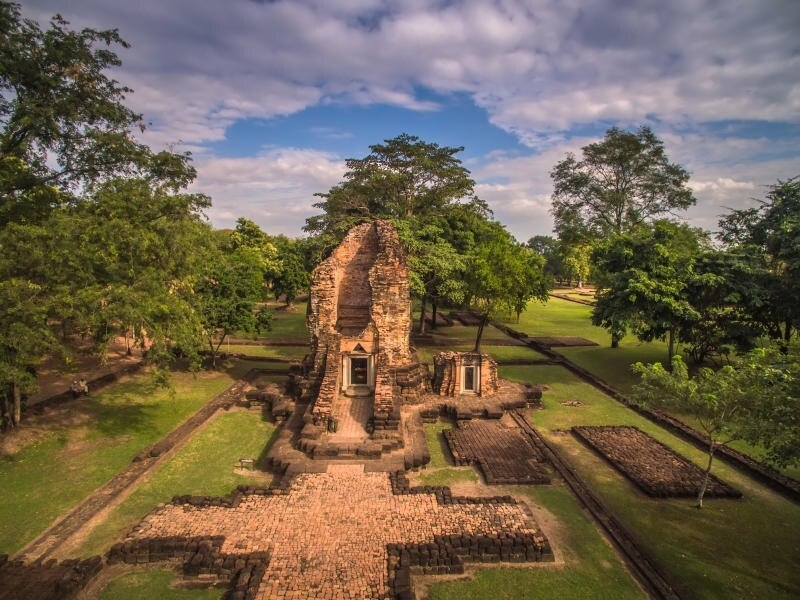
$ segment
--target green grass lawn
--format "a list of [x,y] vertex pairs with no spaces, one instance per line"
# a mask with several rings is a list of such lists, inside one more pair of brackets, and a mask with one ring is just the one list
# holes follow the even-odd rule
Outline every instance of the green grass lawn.
[[233,337],[248,339],[278,340],[283,339],[296,339],[303,340],[308,339],[309,335],[306,325],[306,307],[305,302],[294,305],[294,309],[289,311],[285,310],[282,304],[269,303],[274,315],[271,330],[262,332],[258,335],[254,335],[238,332]]
[[305,355],[309,353],[309,348],[305,346],[275,346],[223,344],[220,348],[220,352],[231,354],[239,354],[256,357],[277,358],[285,358],[301,360]]
[[479,476],[472,467],[455,467],[445,440],[442,434],[443,430],[452,428],[452,423],[445,421],[423,425],[426,441],[432,460],[420,474],[420,481],[421,485],[442,486],[448,486],[462,482],[475,482],[479,480]]
[[53,423],[12,454],[0,456],[0,553],[14,553],[41,533],[60,515],[71,508],[125,467],[139,451],[160,439],[232,382],[228,374],[216,372],[191,373],[177,372],[171,375],[172,389],[154,388],[147,374],[133,376],[59,411],[64,417]]
[[526,311],[521,314],[519,325],[512,319],[502,321],[508,325],[533,337],[554,336],[573,336],[586,338],[600,345],[591,347],[555,348],[555,350],[604,380],[624,393],[629,393],[633,385],[637,383],[638,378],[630,371],[630,365],[636,362],[652,363],[666,360],[668,346],[663,341],[641,342],[633,335],[626,336],[621,342],[619,348],[610,348],[610,336],[606,330],[591,324],[591,307],[556,298],[550,298],[546,305],[536,301],[529,303]]
[[171,571],[161,570],[149,570],[139,572],[127,573],[110,581],[100,595],[100,600],[138,600],[147,599],[170,600],[220,600],[225,590],[217,589],[185,589],[170,587],[170,584],[177,575]]
[[[482,344],[481,351],[489,354],[495,361],[514,360],[541,360],[546,358],[543,354],[526,346],[513,346]],[[420,361],[432,364],[434,355],[439,352],[448,349],[463,351],[467,351],[472,349],[471,345],[465,348],[458,345],[453,348],[446,348],[439,346],[421,346],[417,347],[417,353]]]
[[[739,501],[707,499],[705,509],[697,510],[690,499],[649,499],[605,462],[571,436],[553,432],[577,425],[635,425],[699,465],[704,466],[705,453],[679,439],[578,379],[563,368],[550,366],[529,366],[524,367],[501,367],[501,375],[513,379],[545,383],[552,388],[543,395],[543,409],[531,413],[531,421],[553,441],[609,506],[614,514],[628,526],[678,587],[680,595],[689,598],[788,598],[800,595],[800,571],[796,568],[800,555],[800,506],[785,499],[721,462],[716,462],[713,473],[745,494]],[[578,399],[583,403],[581,407],[564,407],[559,402]]]
[[262,456],[275,430],[274,426],[262,420],[260,413],[242,410],[222,413],[194,436],[168,460],[162,464],[97,526],[71,555],[78,557],[102,554],[131,527],[158,504],[170,501],[174,495],[200,495],[223,496],[228,494],[238,485],[242,483],[264,486],[269,484],[246,475],[239,475],[233,470],[239,458],[257,458]]
[[538,565],[524,569],[478,569],[473,581],[465,581],[435,584],[430,591],[430,600],[482,600],[536,598],[561,598],[565,599],[596,598],[623,600],[646,598],[645,594],[640,590],[609,545],[602,538],[570,492],[561,484],[547,486],[516,486],[514,490],[527,496],[536,516],[547,514],[551,527],[544,527],[555,550],[564,562],[564,566]]

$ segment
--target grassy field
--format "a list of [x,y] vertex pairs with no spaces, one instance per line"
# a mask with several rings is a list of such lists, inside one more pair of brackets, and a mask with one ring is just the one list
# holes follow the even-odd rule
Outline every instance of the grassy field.
[[127,498],[111,511],[107,518],[97,525],[79,547],[70,554],[77,557],[102,554],[134,524],[160,503],[167,502],[175,495],[202,495],[223,496],[231,492],[238,484],[247,483],[263,486],[268,485],[268,481],[260,481],[250,476],[237,474],[233,469],[239,458],[256,458],[261,456],[275,431],[274,426],[262,420],[260,413],[241,410],[221,414],[195,435],[169,459],[158,467]]
[[41,533],[60,515],[68,510],[126,466],[139,451],[158,440],[233,382],[226,373],[206,372],[196,374],[177,372],[171,375],[172,389],[154,388],[146,374],[132,376],[102,391],[68,406],[51,411],[46,417],[29,421],[14,439],[16,447],[4,453],[0,458],[0,553],[14,553]]
[[[531,421],[554,442],[611,509],[636,535],[678,588],[679,594],[688,598],[791,598],[800,594],[800,571],[796,568],[800,555],[800,506],[782,498],[721,462],[716,462],[713,472],[724,481],[739,489],[745,495],[742,500],[707,499],[704,510],[694,509],[692,500],[651,499],[643,495],[605,462],[569,435],[557,432],[575,425],[635,425],[702,467],[705,459],[704,453],[670,434],[575,377],[563,368],[547,366],[501,367],[501,374],[508,378],[546,383],[551,388],[543,397],[543,409],[532,413]],[[560,402],[577,399],[583,403],[580,407],[561,406]]]
[[442,434],[443,430],[452,428],[452,423],[443,421],[424,425],[426,441],[432,460],[420,474],[420,481],[421,485],[448,486],[461,482],[475,482],[479,480],[479,476],[472,467],[458,467],[454,466],[449,450]]
[[256,357],[275,358],[283,358],[301,360],[309,351],[308,346],[275,346],[223,344],[220,348],[220,352],[231,354],[239,354]]
[[306,304],[304,302],[295,305],[292,310],[286,310],[282,304],[273,303],[269,303],[269,307],[272,308],[274,316],[271,330],[263,332],[257,335],[251,335],[240,332],[237,332],[234,337],[246,339],[281,340],[279,339],[294,339],[303,340],[308,339],[308,331],[306,325]]
[[567,599],[590,598],[639,599],[647,597],[626,571],[620,560],[587,517],[572,494],[561,484],[546,486],[518,486],[513,490],[527,497],[537,517],[548,516],[544,528],[556,552],[564,562],[563,566],[539,565],[524,569],[478,569],[473,581],[435,584],[430,591],[430,600],[515,600],[525,598],[560,598]]
[[551,298],[546,304],[531,302],[521,316],[518,324],[512,319],[503,321],[511,327],[534,337],[541,336],[570,336],[583,337],[600,345],[591,347],[558,348],[554,349],[614,386],[627,394],[637,382],[637,378],[630,370],[630,365],[639,361],[646,363],[659,362],[667,359],[667,344],[661,341],[641,342],[633,335],[627,335],[616,349],[610,347],[610,336],[606,330],[591,324],[591,307],[556,298]]
[[127,573],[110,581],[100,595],[100,600],[137,600],[148,599],[171,600],[220,600],[225,590],[217,589],[184,589],[171,587],[170,584],[176,576],[175,572],[163,570],[148,570],[140,572]]
[[[518,346],[496,345],[486,344],[481,347],[482,353],[488,353],[495,361],[514,360],[538,360],[547,359],[544,355],[526,346]],[[421,345],[417,347],[417,353],[421,362],[425,362],[432,364],[434,355],[438,352],[446,349],[461,350],[472,350],[471,344],[468,348],[459,347],[447,348]]]

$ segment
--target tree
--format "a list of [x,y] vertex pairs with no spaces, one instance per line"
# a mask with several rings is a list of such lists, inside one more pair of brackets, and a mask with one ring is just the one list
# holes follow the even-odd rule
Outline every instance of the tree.
[[631,329],[644,341],[668,337],[668,364],[671,364],[679,331],[681,325],[696,318],[696,313],[687,294],[687,288],[693,276],[693,261],[699,250],[702,238],[696,230],[667,221],[658,221],[650,227],[642,227],[634,234],[615,236],[595,250],[594,259],[602,275],[596,303],[592,316],[593,323],[609,329],[612,336],[612,348],[616,346],[626,330]]
[[126,45],[116,31],[70,30],[66,21],[56,15],[44,31],[33,21],[21,19],[19,5],[0,1],[0,264],[0,330],[4,336],[0,346],[0,387],[7,424],[15,425],[19,419],[22,392],[34,389],[36,367],[44,352],[63,352],[68,331],[73,328],[96,337],[100,351],[113,332],[133,327],[151,342],[149,359],[166,355],[166,340],[181,337],[192,314],[184,300],[185,264],[178,264],[190,249],[173,246],[186,237],[169,237],[181,226],[195,227],[207,197],[179,193],[195,176],[188,154],[156,153],[133,139],[131,129],[143,126],[140,117],[122,104],[127,90],[104,73],[120,63],[112,48]]
[[236,331],[252,333],[271,326],[271,312],[257,309],[257,302],[260,298],[263,288],[263,264],[260,254],[251,248],[242,247],[232,252],[219,252],[213,256],[206,269],[194,288],[196,308],[200,318],[205,339],[211,355],[212,368],[216,366],[216,359],[220,348],[229,334]]
[[691,378],[681,356],[674,356],[671,373],[660,364],[646,365],[637,362],[631,369],[642,377],[641,383],[634,388],[634,399],[642,404],[659,406],[694,416],[707,438],[707,463],[703,480],[698,490],[697,507],[701,509],[715,453],[720,447],[740,438],[766,447],[768,459],[778,465],[785,465],[800,460],[800,353],[797,343],[792,343],[788,352],[777,344],[754,350],[732,365],[727,365],[716,371],[703,367]]
[[690,190],[686,185],[690,176],[682,167],[669,161],[664,151],[663,144],[648,127],[641,127],[635,134],[615,128],[608,129],[603,141],[583,146],[581,161],[570,153],[551,170],[554,189],[551,209],[555,219],[555,229],[560,239],[564,241],[604,239],[607,235],[628,233],[650,220],[678,209],[685,209],[696,202]]
[[485,203],[474,195],[474,180],[456,155],[464,148],[440,146],[407,134],[403,134],[370,147],[371,153],[363,159],[347,159],[348,170],[343,181],[324,194],[316,194],[324,200],[314,205],[324,213],[309,218],[304,229],[313,234],[318,255],[322,256],[343,238],[348,230],[359,223],[379,219],[387,219],[393,222],[399,233],[409,261],[411,290],[422,306],[419,328],[423,331],[429,301],[436,307],[438,301],[459,302],[464,293],[463,275],[465,251],[458,246],[465,242],[463,231],[454,223],[487,219],[489,212]]
[[406,219],[415,216],[437,215],[454,203],[469,203],[485,212],[486,207],[474,194],[474,182],[456,154],[463,151],[463,147],[448,147],[423,141],[417,137],[403,133],[380,144],[370,146],[371,153],[362,159],[346,159],[347,171],[342,182],[326,193],[316,195],[324,199],[314,206],[323,209],[323,214],[308,218],[304,229],[313,234],[328,234],[340,240],[350,228],[361,222],[382,218]]
[[474,352],[479,352],[483,331],[491,316],[501,311],[521,311],[528,301],[535,298],[545,302],[550,288],[550,279],[543,274],[544,260],[529,249],[519,244],[499,223],[489,222],[482,233],[482,239],[474,247],[470,254],[466,278],[472,305],[482,316],[476,337]]
[[291,306],[299,293],[309,286],[311,278],[305,263],[304,249],[297,241],[286,238],[277,238],[278,255],[280,262],[277,272],[272,278],[272,290],[277,300],[280,296],[284,297],[287,307]]
[[555,238],[551,236],[541,235],[531,237],[525,245],[530,248],[545,259],[545,263],[544,272],[557,280],[562,281],[566,279],[560,242]]
[[584,282],[588,279],[591,269],[591,260],[592,246],[587,243],[575,243],[570,245],[561,245],[563,271],[569,281],[575,280],[578,288],[582,287]]
[[768,298],[762,306],[758,306],[754,318],[764,324],[773,338],[781,337],[788,342],[793,331],[800,326],[800,303],[796,302],[800,294],[800,179],[794,178],[787,181],[780,181],[770,188],[765,200],[757,207],[733,211],[720,221],[720,238],[732,251],[761,256],[766,275],[763,279],[763,289]]

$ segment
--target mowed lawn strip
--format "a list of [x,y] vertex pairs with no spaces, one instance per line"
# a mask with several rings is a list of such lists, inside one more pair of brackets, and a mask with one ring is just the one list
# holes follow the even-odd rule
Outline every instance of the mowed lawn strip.
[[[557,432],[578,425],[635,425],[701,467],[705,466],[706,454],[650,422],[579,379],[563,368],[554,366],[501,367],[501,374],[508,378],[547,384],[551,389],[543,395],[543,409],[531,412],[531,420],[563,454],[653,557],[676,586],[680,595],[689,598],[787,598],[800,596],[800,506],[787,500],[723,463],[716,461],[712,473],[744,494],[743,500],[707,499],[702,510],[695,509],[692,499],[650,499],[637,490],[633,484],[571,435]],[[563,406],[560,402],[578,400],[584,405],[577,407]]]
[[147,599],[170,600],[219,600],[225,592],[220,588],[202,589],[190,589],[170,587],[171,582],[176,578],[176,574],[171,571],[154,569],[139,572],[127,573],[111,580],[99,596],[101,600],[142,600]]
[[220,352],[228,354],[238,354],[256,357],[277,358],[301,360],[305,355],[309,353],[309,348],[305,346],[274,346],[252,345],[243,345],[227,344],[223,343],[219,350]]
[[142,373],[125,379],[106,389],[58,410],[64,417],[64,424],[55,423],[33,437],[33,441],[12,454],[0,458],[0,553],[15,553],[41,533],[60,515],[66,512],[128,465],[135,455],[164,436],[233,382],[227,374],[216,372],[191,373],[177,372],[171,375],[172,389],[154,387],[147,374]]
[[130,495],[111,511],[107,518],[96,526],[85,540],[71,554],[76,557],[102,554],[132,526],[160,503],[169,502],[175,495],[197,495],[224,496],[230,493],[237,485],[245,483],[259,487],[269,486],[269,479],[237,474],[234,470],[240,458],[259,458],[276,430],[273,425],[262,420],[260,412],[235,409],[218,415],[196,434],[168,460],[157,467]]
[[[482,344],[480,352],[489,354],[492,359],[499,362],[510,360],[529,360],[531,361],[547,359],[544,355],[526,346],[514,346],[502,345]],[[425,363],[432,364],[434,355],[442,351],[448,350],[471,351],[474,345],[459,344],[451,348],[436,346],[426,346],[421,344],[417,346],[417,353],[420,361]]]
[[548,513],[547,521],[541,524],[556,552],[564,561],[565,565],[557,567],[544,564],[522,569],[481,569],[476,572],[474,580],[435,584],[430,591],[430,600],[514,600],[524,598],[612,598],[616,600],[641,599],[646,596],[625,569],[620,559],[603,539],[575,498],[562,484],[544,486],[514,486],[514,492],[526,495],[536,516],[541,518]]
[[479,480],[479,476],[472,467],[457,467],[453,465],[447,443],[441,431],[454,427],[451,422],[441,420],[435,423],[424,424],[424,430],[427,444],[431,457],[431,461],[419,475],[421,485],[440,486],[448,486],[462,482],[475,482]]

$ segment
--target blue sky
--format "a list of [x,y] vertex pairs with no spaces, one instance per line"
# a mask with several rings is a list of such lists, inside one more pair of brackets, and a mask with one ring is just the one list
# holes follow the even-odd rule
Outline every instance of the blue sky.
[[444,145],[465,147],[462,157],[495,214],[520,240],[551,232],[549,171],[564,155],[600,138],[609,126],[633,129],[646,123],[663,139],[670,158],[688,168],[697,204],[684,215],[690,223],[712,229],[727,207],[741,207],[764,195],[768,185],[800,174],[800,4],[797,0],[593,0],[300,0],[200,2],[193,0],[23,0],[24,14],[42,22],[58,11],[76,27],[117,28],[132,47],[118,50],[124,64],[112,74],[135,91],[127,100],[151,124],[142,138],[153,146],[192,150],[199,175],[193,188],[211,194],[214,204],[207,214],[215,226],[229,227],[239,215],[251,218],[269,232],[299,236],[304,219],[315,212],[313,193],[326,191],[343,177],[345,158],[365,156],[370,145],[404,132]]

